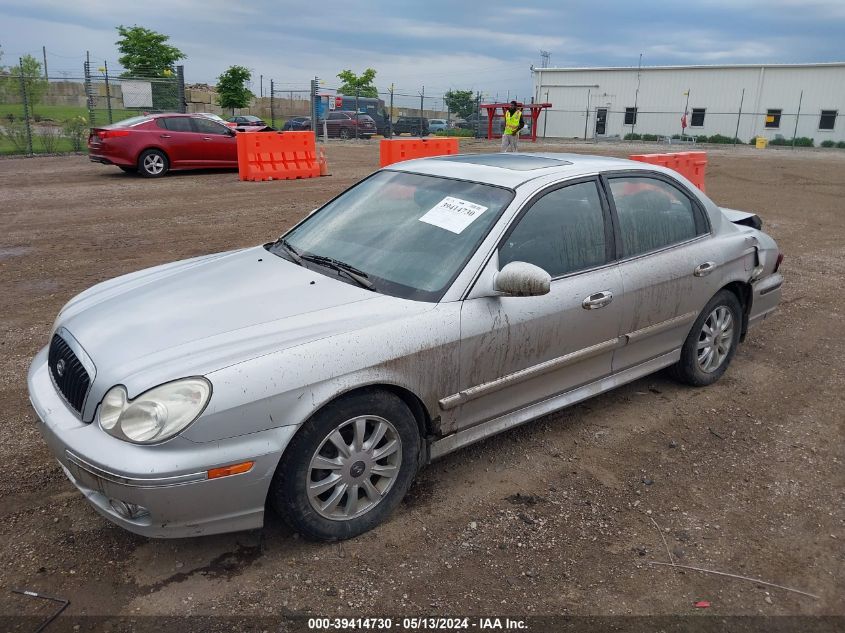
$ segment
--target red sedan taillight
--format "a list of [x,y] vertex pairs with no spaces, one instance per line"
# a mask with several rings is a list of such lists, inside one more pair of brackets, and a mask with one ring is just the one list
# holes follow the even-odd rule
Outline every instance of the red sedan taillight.
[[124,137],[129,135],[129,131],[125,130],[102,130],[97,132],[97,134],[101,140],[104,140],[110,138]]

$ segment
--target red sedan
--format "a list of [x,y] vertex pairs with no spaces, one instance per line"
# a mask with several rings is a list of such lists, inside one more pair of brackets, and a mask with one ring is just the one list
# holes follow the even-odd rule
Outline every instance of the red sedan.
[[92,161],[116,166],[126,172],[137,172],[141,175],[150,178],[163,176],[170,170],[179,170],[209,168],[238,168],[237,156],[236,131],[202,115],[167,113],[133,117],[108,126],[93,128],[88,140],[89,157]]

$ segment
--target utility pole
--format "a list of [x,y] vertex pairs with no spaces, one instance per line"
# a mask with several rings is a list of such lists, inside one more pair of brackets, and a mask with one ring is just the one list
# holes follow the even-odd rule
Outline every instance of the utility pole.
[[799,98],[798,110],[796,116],[796,120],[793,134],[792,145],[792,149],[796,148],[795,147],[795,140],[797,132],[797,129],[800,117],[801,106],[803,98],[803,91],[802,89]]
[[638,95],[640,88],[641,75],[642,53],[640,53],[639,58],[638,68],[637,75],[637,86],[635,94],[634,112],[631,127],[631,133],[633,136],[635,127],[638,114]]
[[737,142],[741,116],[744,99],[745,87],[742,90],[741,98],[737,120],[735,135],[733,144],[735,148]]
[[270,105],[271,127],[275,127],[275,120],[274,97],[274,81],[271,77],[270,82],[270,93],[269,97],[270,101]]
[[28,98],[26,90],[26,81],[24,75],[24,67],[22,62],[22,58],[19,58],[20,85],[20,89],[22,100],[27,139],[28,154],[33,155],[33,149],[32,134],[30,122]]
[[311,101],[310,108],[312,124],[312,128],[315,134],[315,138],[319,138],[319,134],[317,128],[317,106],[316,102],[317,94],[317,88],[319,80],[316,76],[310,83],[310,99]]
[[394,85],[395,84],[391,83],[389,94],[390,94],[390,114],[388,124],[388,138],[392,138],[392,123],[394,115]]
[[260,97],[264,98],[263,97],[264,95],[263,92],[263,74],[260,74]]
[[46,46],[42,46],[42,50],[44,66],[44,72],[45,80],[49,82],[48,70],[47,65]]
[[113,116],[111,100],[109,79],[108,72],[107,62],[108,61],[104,60],[104,74],[106,94],[108,113],[109,123],[112,124],[113,122]]
[[586,142],[587,138],[587,132],[588,128],[589,114],[591,95],[591,91],[592,90],[588,89],[587,102],[585,113],[585,120],[584,139]]
[[422,90],[420,94],[420,119],[419,123],[420,131],[420,135],[422,135],[422,118],[424,115],[424,92],[425,88],[422,85]]

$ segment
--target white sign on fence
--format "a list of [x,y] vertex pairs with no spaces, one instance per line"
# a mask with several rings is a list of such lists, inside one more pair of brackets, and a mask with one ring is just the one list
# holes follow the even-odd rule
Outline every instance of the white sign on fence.
[[127,80],[121,80],[121,86],[124,108],[153,108],[152,87],[152,83],[149,81]]

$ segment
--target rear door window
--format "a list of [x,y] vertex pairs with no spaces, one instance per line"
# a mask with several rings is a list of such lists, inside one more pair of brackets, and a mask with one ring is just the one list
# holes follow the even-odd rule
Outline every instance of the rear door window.
[[175,132],[192,132],[194,131],[191,125],[191,119],[188,117],[167,117],[158,120],[160,125],[163,120],[164,127],[169,130]]
[[618,228],[622,244],[622,257],[629,257],[657,250],[692,239],[708,231],[706,223],[700,210],[686,194],[677,187],[659,179],[647,177],[610,177],[609,182],[619,222]]

